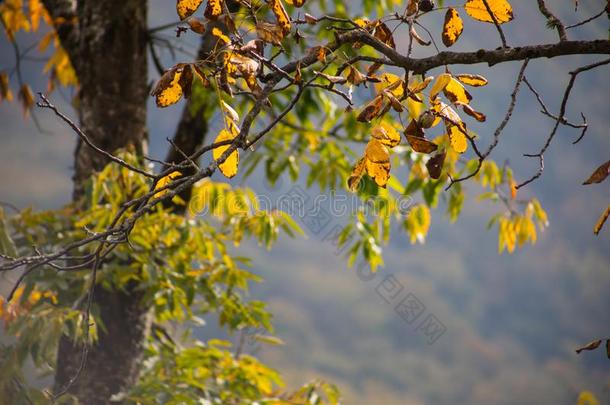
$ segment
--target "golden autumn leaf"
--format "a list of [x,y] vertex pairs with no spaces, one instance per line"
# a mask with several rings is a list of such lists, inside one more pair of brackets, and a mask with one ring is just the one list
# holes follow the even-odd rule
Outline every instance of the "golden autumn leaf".
[[367,174],[375,181],[378,186],[385,188],[389,179],[391,166],[388,148],[382,143],[375,139],[371,139],[368,143],[365,149],[365,165]]
[[428,140],[423,137],[406,134],[407,140],[413,151],[420,153],[430,154],[438,149],[438,145]]
[[610,204],[599,218],[594,228],[594,234],[598,235],[610,215]]
[[38,30],[41,17],[43,17],[46,12],[46,10],[40,0],[29,0],[28,7],[29,10],[32,29],[34,31]]
[[451,77],[448,84],[444,87],[443,92],[447,99],[454,103],[458,102],[462,103],[467,104],[472,100],[472,96],[469,93],[459,81],[452,77]]
[[450,144],[454,151],[461,154],[465,152],[468,144],[466,135],[455,125],[447,125],[447,132],[450,142]]
[[289,33],[291,29],[291,25],[290,18],[287,13],[281,1],[282,0],[267,0],[267,2],[271,8],[274,15],[275,15],[276,19],[285,36]]
[[[224,162],[219,164],[218,166],[223,175],[228,178],[232,178],[237,174],[239,161],[239,153],[237,149],[231,152]],[[235,126],[230,125],[232,130],[222,129],[214,141],[216,143],[229,140],[233,140],[239,133]],[[230,145],[222,145],[224,146],[219,146],[213,149],[213,159],[217,160],[229,149]]]
[[5,72],[0,72],[0,103],[4,100],[11,101],[13,100],[13,96],[9,86],[9,78],[7,73]]
[[438,153],[429,159],[426,163],[426,167],[428,171],[431,178],[433,179],[437,179],[441,176],[443,166],[446,156],[446,151],[441,151],[443,152]]
[[462,83],[470,86],[475,87],[485,86],[488,82],[486,78],[480,75],[472,74],[459,74],[454,77]]
[[404,95],[403,80],[398,76],[394,74],[390,73],[383,73],[379,77],[380,81],[374,85],[376,92],[380,93],[384,90],[390,91],[395,97],[400,98]]
[[429,96],[430,100],[431,100],[435,99],[438,94],[439,93],[444,90],[444,89],[450,82],[452,78],[452,76],[451,75],[447,73],[443,73],[437,77],[431,90]]
[[[512,7],[508,1],[504,0],[487,0],[490,9],[497,22],[501,24],[511,21],[513,18],[513,12]],[[465,10],[469,16],[479,21],[493,23],[493,19],[491,15],[488,11],[483,1],[484,0],[467,0],[464,6]]]
[[182,96],[189,98],[191,92],[193,77],[196,77],[203,81],[207,81],[200,70],[191,64],[180,63],[165,71],[149,95],[155,97],[157,106],[163,108],[178,102]]
[[216,20],[222,13],[222,11],[224,0],[208,0],[204,14],[205,17],[210,20]]
[[179,18],[183,20],[193,14],[199,7],[204,0],[177,0],[176,8]]
[[294,6],[298,8],[303,6],[305,4],[306,0],[286,0],[287,3]]
[[352,171],[347,181],[348,187],[351,192],[355,192],[364,174],[365,170],[365,162],[366,158],[364,157],[357,162]]
[[230,44],[231,42],[230,38],[226,35],[223,32],[220,28],[215,27],[213,28],[212,29],[212,34],[216,37],[222,42],[226,45]]
[[371,129],[372,137],[387,146],[392,148],[400,143],[400,133],[391,125],[383,122]]
[[[183,174],[179,171],[174,171],[158,180],[157,184],[156,184],[154,189],[157,190],[162,188],[166,186],[172,182],[175,179],[181,176]],[[162,190],[154,194],[153,198],[157,198],[161,197],[169,192],[169,188]]]
[[463,22],[458,13],[456,9],[450,7],[446,12],[442,35],[442,40],[445,46],[449,47],[453,45],[459,38],[463,31]]
[[265,42],[280,46],[281,42],[284,37],[284,33],[282,29],[279,25],[271,23],[264,21],[259,21],[256,26],[257,37]]
[[597,168],[586,181],[581,184],[586,185],[603,182],[610,174],[610,160]]

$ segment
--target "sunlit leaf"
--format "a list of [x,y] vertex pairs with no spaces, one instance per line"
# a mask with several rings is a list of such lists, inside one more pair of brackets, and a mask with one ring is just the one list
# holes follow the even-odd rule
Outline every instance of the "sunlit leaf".
[[[512,7],[508,1],[504,0],[487,0],[490,9],[497,22],[500,24],[508,22],[513,19],[513,12]],[[464,7],[468,15],[477,20],[484,22],[494,23],[491,15],[488,11],[483,1],[484,0],[467,0]]]
[[[181,176],[183,174],[179,171],[173,171],[167,175],[158,180],[158,181],[155,186],[155,190],[157,190],[166,186],[172,182],[175,179]],[[161,197],[169,192],[169,189],[164,189],[154,194],[153,198],[157,198]]]
[[356,164],[353,168],[351,173],[347,181],[348,187],[350,191],[354,192],[356,191],[365,171],[365,163],[366,157],[362,157]]
[[373,138],[378,140],[378,141],[391,148],[394,147],[400,143],[400,135],[398,131],[391,125],[387,123],[383,122],[378,125],[372,128],[371,133]]
[[5,72],[0,72],[0,103],[4,100],[11,101],[13,100],[13,96],[9,86],[9,78],[7,73]]
[[452,78],[450,74],[446,73],[443,73],[437,77],[431,90],[430,91],[429,97],[431,100],[435,99],[438,94],[445,89],[446,86],[450,83]]
[[451,77],[449,81],[443,90],[444,95],[453,103],[458,102],[462,103],[467,104],[471,101],[472,97],[465,89],[463,85],[457,80]]
[[377,116],[381,111],[382,106],[383,98],[382,96],[376,96],[370,103],[366,105],[357,117],[357,120],[361,122],[369,122]]
[[374,179],[377,185],[381,187],[386,187],[390,174],[390,158],[388,149],[385,145],[373,138],[367,145],[365,152],[365,165],[367,174]]
[[177,0],[177,4],[176,7],[178,15],[182,21],[183,20],[193,14],[199,7],[204,0]]
[[597,222],[594,228],[594,232],[597,236],[598,235],[610,215],[610,205],[609,205],[604,212],[600,217]]
[[216,20],[222,13],[222,11],[224,0],[208,0],[208,1],[204,14],[205,17],[211,20]]
[[457,74],[459,75],[455,75],[455,78],[464,84],[475,87],[485,86],[488,82],[487,79],[482,76],[474,74]]
[[577,399],[576,405],[600,405],[600,403],[593,393],[589,391],[584,391],[579,394],[579,395]]
[[447,125],[447,131],[449,138],[451,146],[455,152],[460,153],[460,154],[465,152],[467,148],[468,142],[467,144],[467,139],[464,133],[455,125]]
[[[239,161],[239,153],[237,149],[230,153],[224,162],[219,164],[218,166],[223,175],[224,175],[228,178],[232,178],[237,174]],[[215,144],[223,141],[233,140],[239,132],[235,130],[222,129],[214,141]],[[222,145],[213,149],[213,158],[216,160],[220,159],[223,154],[229,149],[230,145]]]
[[274,15],[275,15],[276,19],[285,36],[289,33],[291,29],[291,25],[290,18],[287,13],[281,1],[282,0],[266,0],[271,8]]
[[452,8],[448,8],[446,13],[445,18],[442,35],[442,40],[445,46],[449,47],[453,45],[458,39],[463,31],[463,23],[456,9]]
[[375,84],[374,86],[377,93],[380,93],[384,90],[389,90],[395,97],[400,98],[402,97],[404,92],[403,85],[403,80],[398,76],[394,74],[390,73],[384,73],[379,76],[381,81]]

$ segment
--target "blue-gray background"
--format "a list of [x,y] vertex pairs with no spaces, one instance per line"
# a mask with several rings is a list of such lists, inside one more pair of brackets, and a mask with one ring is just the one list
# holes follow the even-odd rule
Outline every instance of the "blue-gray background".
[[[522,197],[537,196],[549,213],[550,225],[533,248],[528,246],[511,255],[497,255],[497,231],[485,229],[488,218],[499,208],[469,199],[457,224],[450,224],[442,210],[433,211],[433,224],[425,245],[411,245],[405,235],[395,231],[390,244],[384,247],[385,267],[370,281],[361,280],[323,236],[333,225],[343,223],[345,218],[332,218],[326,229],[316,235],[306,228],[307,238],[282,239],[271,252],[254,244],[245,244],[237,251],[254,259],[253,271],[264,276],[266,281],[252,290],[250,297],[270,302],[278,334],[287,345],[259,350],[261,357],[284,373],[291,387],[320,375],[339,384],[349,404],[512,404],[574,404],[578,392],[587,388],[610,404],[609,383],[610,362],[601,351],[576,355],[573,348],[595,337],[610,337],[610,231],[606,228],[598,238],[591,233],[594,222],[610,201],[609,183],[585,187],[580,185],[593,169],[610,158],[608,143],[609,111],[608,66],[579,78],[569,104],[569,116],[576,121],[583,110],[591,126],[586,137],[576,147],[570,143],[578,134],[562,127],[547,154],[544,176],[521,192]],[[30,120],[24,122],[18,103],[0,104],[0,199],[22,207],[55,208],[71,200],[71,169],[75,135],[46,111],[35,114],[49,134],[39,132]],[[534,173],[538,163],[521,155],[539,150],[553,123],[538,113],[539,107],[525,87],[519,95],[517,109],[493,157],[499,162],[509,159],[518,181]],[[487,87],[473,90],[474,106],[488,115],[488,122],[475,128],[485,143],[505,112],[519,64],[507,63],[490,69],[484,65],[460,68],[459,72],[482,73],[491,81]],[[377,286],[390,274],[404,287],[398,300],[410,292],[427,307],[423,316],[431,314],[446,326],[446,332],[430,346],[424,334],[397,316],[392,306],[376,293]],[[530,62],[527,74],[553,111],[557,111],[570,69],[601,58],[576,56]],[[556,42],[556,32],[548,30],[532,2],[514,0],[515,21],[504,26],[510,45]],[[158,111],[151,102],[149,118],[152,155],[162,158],[167,145],[164,138],[172,135],[182,104]],[[467,50],[496,47],[499,43],[494,27],[465,18],[465,32],[454,49]],[[605,1],[580,1],[579,12],[574,14],[572,2],[547,2],[567,22],[576,22],[601,10]],[[150,16],[151,26],[175,20],[172,2],[152,0]],[[272,190],[263,183],[260,173],[246,183],[261,194],[276,198],[294,186],[285,178]],[[570,32],[571,38],[608,38],[608,21],[604,17],[576,32]],[[47,86],[40,76],[40,64],[25,64],[27,78],[36,92]],[[2,39],[0,69],[9,68],[13,62],[10,46]],[[431,14],[423,22],[437,33],[442,22],[442,13]],[[55,101],[68,112],[67,95],[54,94]],[[191,37],[184,46],[195,51],[196,40]],[[320,194],[313,188],[306,192],[313,198]],[[203,335],[213,334],[211,327],[202,329]],[[404,49],[404,38],[398,38],[399,48]],[[416,51],[416,56],[427,55],[430,51]],[[212,133],[221,123],[212,123]],[[164,55],[164,62],[171,63],[169,55]],[[468,187],[473,194],[480,190]]]

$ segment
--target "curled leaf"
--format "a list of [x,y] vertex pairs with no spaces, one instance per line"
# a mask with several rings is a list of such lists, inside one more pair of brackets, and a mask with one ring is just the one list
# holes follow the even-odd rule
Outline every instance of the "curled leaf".
[[431,43],[431,41],[427,41],[422,38],[417,32],[414,25],[411,25],[410,31],[410,36],[417,41],[420,45],[425,46],[429,46]]
[[365,170],[365,156],[357,162],[352,171],[347,181],[348,187],[350,191],[355,192],[364,174]]
[[435,82],[430,92],[429,96],[430,100],[431,100],[435,99],[438,94],[439,93],[444,90],[447,85],[451,82],[452,77],[451,75],[447,73],[443,73],[437,77]]
[[191,30],[199,34],[203,34],[207,31],[206,30],[204,22],[200,19],[193,17],[192,17],[187,20],[187,24],[188,24]]
[[426,163],[426,167],[428,171],[431,178],[434,179],[438,179],[441,175],[444,162],[446,155],[446,151],[441,151],[443,152],[438,153],[429,159]]
[[609,205],[604,212],[600,217],[597,222],[594,228],[594,234],[598,235],[610,215],[610,205]]
[[438,145],[422,137],[406,134],[407,141],[411,147],[415,152],[428,154],[433,152],[438,149]]
[[583,346],[578,348],[575,350],[578,354],[583,351],[589,351],[597,349],[600,345],[602,341],[601,339],[597,339],[599,340],[595,340]]

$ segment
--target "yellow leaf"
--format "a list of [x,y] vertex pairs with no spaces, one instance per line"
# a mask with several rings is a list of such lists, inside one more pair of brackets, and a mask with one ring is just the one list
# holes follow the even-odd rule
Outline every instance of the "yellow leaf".
[[[224,175],[228,178],[232,178],[237,174],[239,161],[239,153],[237,149],[231,152],[224,162],[219,164],[218,166],[223,175]],[[230,140],[233,140],[238,135],[239,131],[232,129],[229,131],[223,128],[214,141],[214,143]],[[213,153],[213,158],[217,160],[229,149],[230,145],[225,145],[214,148]]]
[[179,18],[183,20],[193,14],[198,8],[201,4],[203,0],[177,0],[176,8]]
[[355,192],[357,189],[365,170],[365,162],[366,158],[364,157],[357,162],[352,171],[347,181],[348,187],[350,191]]
[[29,8],[31,24],[33,31],[38,31],[40,19],[46,11],[43,6],[40,0],[29,0]]
[[418,118],[422,112],[422,110],[426,107],[423,103],[416,101],[409,97],[406,101],[407,103],[407,108],[409,112],[409,117],[413,119],[418,119]]
[[452,78],[450,74],[446,73],[443,73],[437,77],[435,82],[430,92],[429,96],[430,100],[431,100],[435,99],[438,94],[439,93],[444,90],[444,89],[450,82]]
[[577,405],[600,405],[600,403],[593,393],[589,391],[584,391],[579,394],[579,395],[577,399]]
[[418,80],[417,78],[413,78],[411,82],[408,87],[410,93],[414,93],[416,94],[421,92],[426,89],[429,84],[434,78],[433,76],[428,76],[422,81]]
[[594,228],[594,232],[597,236],[607,220],[610,215],[610,204],[606,209],[605,211],[600,217]]
[[459,102],[462,103],[467,104],[471,101],[472,97],[465,89],[463,85],[458,81],[452,77],[451,77],[448,83],[443,90],[444,95],[453,103]]
[[389,90],[395,97],[400,98],[402,97],[404,92],[403,85],[403,80],[398,76],[394,74],[390,73],[382,73],[379,78],[381,80],[379,83],[375,83],[375,89],[377,93],[381,93],[384,90]]
[[447,130],[451,146],[457,153],[464,153],[467,148],[467,139],[464,133],[455,125],[448,125]]
[[231,43],[231,41],[229,37],[222,32],[222,30],[216,27],[213,27],[212,32],[213,35],[215,36],[225,44],[227,45]]
[[281,1],[282,0],[266,0],[271,8],[273,13],[275,16],[278,23],[282,29],[285,36],[291,31],[291,25],[290,18],[287,13]]
[[488,82],[486,78],[480,75],[472,74],[459,74],[455,76],[457,80],[464,84],[475,87],[485,86]]
[[372,128],[372,137],[387,146],[392,148],[400,143],[400,135],[398,131],[394,127],[389,124],[383,122],[376,126]]
[[183,94],[183,89],[180,83],[184,68],[184,64],[178,64],[165,72],[159,80],[151,92],[151,96],[155,97],[157,106],[162,108],[173,104],[179,101]]
[[[501,24],[511,21],[513,18],[513,14],[512,7],[508,1],[504,0],[487,0],[490,9],[497,22]],[[493,23],[493,20],[484,3],[483,0],[467,0],[464,7],[468,15],[477,20],[484,22]]]
[[[155,190],[157,190],[166,186],[172,182],[175,178],[179,177],[183,174],[182,173],[178,171],[174,171],[158,180],[157,184],[155,186]],[[161,197],[169,192],[169,188],[162,190],[154,194],[153,198],[157,198]]]
[[204,14],[205,17],[211,20],[216,20],[222,13],[222,8],[224,0],[208,0],[208,1]]
[[287,3],[294,6],[295,7],[301,7],[305,4],[306,0],[286,0]]
[[431,223],[431,217],[429,209],[425,204],[418,204],[411,209],[405,223],[408,232],[410,236],[411,243],[419,242],[420,243],[424,243]]
[[449,47],[453,45],[457,40],[460,36],[463,30],[463,23],[456,9],[452,8],[448,8],[445,18],[442,35],[442,40],[445,46]]
[[377,185],[381,187],[385,187],[389,179],[391,166],[390,162],[389,151],[385,145],[373,138],[367,145],[365,152],[365,166],[368,175],[373,178]]

